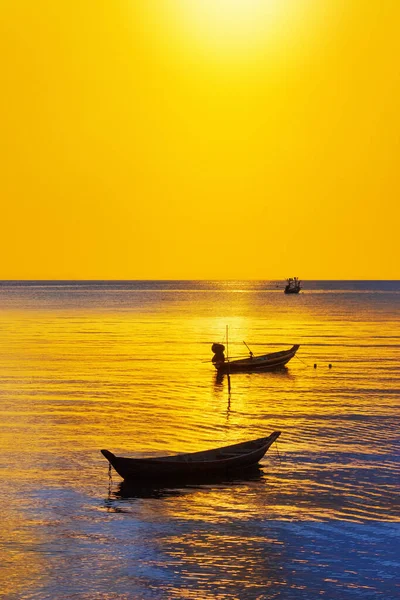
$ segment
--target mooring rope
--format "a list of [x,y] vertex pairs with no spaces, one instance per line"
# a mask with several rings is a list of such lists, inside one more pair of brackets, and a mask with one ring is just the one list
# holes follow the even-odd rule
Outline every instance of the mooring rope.
[[281,457],[279,452],[278,443],[277,445],[277,440],[275,440],[276,449],[277,451],[280,463],[281,466],[282,460],[281,462]]
[[311,366],[309,365],[295,354],[295,358],[296,358],[300,361],[307,367]]
[[108,472],[109,485],[108,486],[108,498],[110,499],[112,488],[113,483],[112,476],[112,468],[111,463],[109,463]]

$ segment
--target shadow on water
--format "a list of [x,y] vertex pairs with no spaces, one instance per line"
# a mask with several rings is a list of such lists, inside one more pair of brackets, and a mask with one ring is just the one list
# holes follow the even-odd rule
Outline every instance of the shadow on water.
[[106,503],[108,508],[116,509],[114,502],[116,500],[139,499],[161,499],[171,497],[181,496],[196,490],[216,487],[224,487],[234,485],[235,487],[246,484],[250,481],[257,482],[263,481],[264,471],[259,465],[256,465],[236,473],[216,475],[205,475],[194,477],[177,478],[154,482],[154,483],[142,481],[123,481],[113,490],[112,486],[109,486],[108,497]]
[[[275,378],[295,379],[295,375],[286,366],[281,366],[283,367],[263,371],[259,371],[251,373],[242,372],[231,374],[231,379],[234,381],[235,378],[246,377],[260,377]],[[221,388],[227,380],[227,374],[225,373],[217,372],[215,377],[214,384],[216,388]]]

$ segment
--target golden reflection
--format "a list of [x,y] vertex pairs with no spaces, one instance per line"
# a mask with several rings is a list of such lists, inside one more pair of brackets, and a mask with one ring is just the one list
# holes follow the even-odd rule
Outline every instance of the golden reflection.
[[25,514],[16,512],[10,502],[2,509],[6,509],[6,518],[0,519],[0,561],[2,573],[1,584],[1,595],[5,598],[24,598],[27,590],[31,589],[32,582],[44,576],[45,566],[40,552],[35,552],[43,541],[39,539],[40,528],[37,523],[27,521]]
[[[84,308],[65,308],[64,298],[57,309],[0,313],[0,377],[2,394],[0,450],[16,487],[27,481],[33,486],[72,487],[83,491],[94,481],[99,498],[107,494],[107,466],[98,450],[103,447],[125,456],[142,456],[202,450],[282,431],[278,444],[280,459],[273,446],[262,463],[264,475],[259,481],[221,483],[183,491],[158,491],[159,497],[143,498],[111,498],[110,510],[135,511],[138,517],[213,522],[256,518],[261,514],[281,519],[396,519],[385,479],[373,495],[366,482],[368,470],[390,474],[395,471],[394,461],[388,458],[396,432],[394,424],[395,319],[377,299],[365,312],[354,310],[354,299],[347,295],[339,301],[337,295],[307,294],[294,306],[281,294],[223,292],[220,285],[218,291],[186,294],[166,294],[161,306],[160,295],[140,294],[139,307],[126,293],[112,309],[102,298],[93,311],[92,298]],[[300,342],[299,360],[293,359],[283,371],[259,374],[232,374],[229,395],[226,378],[219,380],[211,361],[211,342],[222,339],[228,323],[232,355],[247,353],[243,339],[256,354]],[[364,458],[374,454],[374,463]],[[121,480],[114,474],[114,486]]]

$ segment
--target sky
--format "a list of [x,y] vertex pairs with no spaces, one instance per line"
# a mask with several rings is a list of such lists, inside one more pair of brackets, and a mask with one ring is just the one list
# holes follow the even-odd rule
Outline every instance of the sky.
[[0,5],[1,92],[0,97],[0,194],[2,210],[0,279],[283,279],[292,275],[305,279],[399,279],[399,266],[400,18],[399,0],[124,0],[3,0]]

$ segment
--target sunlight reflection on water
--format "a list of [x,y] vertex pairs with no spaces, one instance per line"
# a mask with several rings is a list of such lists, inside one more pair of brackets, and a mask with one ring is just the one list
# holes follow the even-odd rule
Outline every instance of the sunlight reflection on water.
[[[392,282],[346,284],[313,284],[299,297],[286,297],[274,282],[158,282],[49,285],[42,282],[34,285],[0,284],[1,463],[6,476],[0,495],[6,518],[0,522],[2,567],[5,574],[3,592],[7,598],[188,598],[305,598],[323,594],[330,598],[396,598],[398,591],[399,452],[398,431],[399,286]],[[140,456],[199,450],[267,435],[274,430],[282,430],[282,435],[265,457],[258,477],[183,488],[126,491],[115,473],[109,494],[107,464],[98,449],[107,448],[118,454]],[[233,375],[230,397],[226,378],[218,379],[210,362],[212,342],[223,341],[228,324],[231,356],[246,356],[245,340],[256,354],[301,343],[299,353],[281,372]]]

